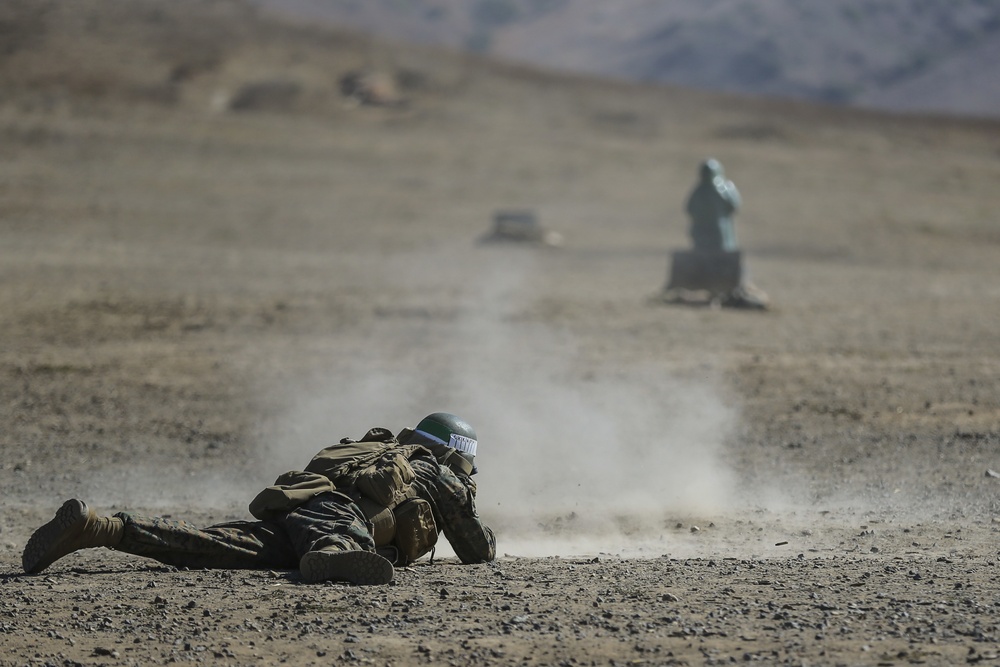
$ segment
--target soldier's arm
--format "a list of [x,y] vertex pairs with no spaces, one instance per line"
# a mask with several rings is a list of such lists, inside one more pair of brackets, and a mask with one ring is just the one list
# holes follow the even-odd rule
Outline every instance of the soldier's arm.
[[417,477],[417,481],[424,489],[435,510],[435,519],[460,560],[467,564],[488,562],[495,559],[495,537],[493,531],[481,521],[475,507],[475,486],[471,479],[463,475],[458,475],[448,468],[428,461],[418,459],[411,462]]
[[731,208],[731,214],[737,211],[741,208],[742,202],[740,194],[735,185],[732,181],[727,181],[726,186],[727,200]]

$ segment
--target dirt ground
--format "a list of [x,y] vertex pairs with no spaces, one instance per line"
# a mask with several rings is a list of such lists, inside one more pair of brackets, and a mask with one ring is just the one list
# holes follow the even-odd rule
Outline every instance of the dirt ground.
[[[197,68],[177,74],[176,59],[200,54],[195,36],[179,51],[143,47],[179,25],[174,14],[79,21],[64,8],[38,20],[38,35],[4,52],[0,122],[0,656],[2,665],[273,664],[638,665],[727,663],[885,665],[979,663],[1000,660],[1000,478],[1000,294],[1000,124],[863,114],[549,75],[308,29],[234,22]],[[20,574],[20,553],[30,533],[71,496],[106,512],[129,510],[207,523],[247,517],[246,504],[258,490],[329,442],[379,425],[398,430],[434,410],[456,411],[477,426],[481,443],[478,509],[496,530],[501,557],[490,565],[460,566],[443,546],[434,559],[399,570],[390,586],[303,585],[294,572],[185,571],[105,550],[74,553],[37,577]],[[682,208],[702,158],[720,158],[746,200],[736,224],[752,279],[773,299],[768,313],[666,305],[659,300],[671,251],[688,245]],[[500,209],[529,209],[565,240],[561,248],[479,242]],[[337,76],[371,62],[398,76],[405,104],[361,106],[338,95]],[[235,110],[225,104],[242,83],[273,72],[293,73],[305,88],[294,104]],[[214,27],[210,16],[187,27],[197,35]],[[79,67],[58,69],[69,53]]]

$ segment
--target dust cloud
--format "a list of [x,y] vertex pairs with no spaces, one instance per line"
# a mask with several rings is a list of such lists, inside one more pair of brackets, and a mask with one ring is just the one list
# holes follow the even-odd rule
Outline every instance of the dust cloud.
[[477,253],[475,271],[438,257],[424,258],[418,265],[452,267],[424,280],[415,293],[435,294],[461,284],[461,290],[446,311],[374,327],[363,350],[337,361],[339,370],[322,385],[311,386],[275,426],[275,457],[289,468],[301,467],[315,451],[345,435],[358,437],[370,426],[381,425],[397,431],[433,411],[451,411],[472,422],[479,435],[478,509],[486,522],[497,532],[499,553],[522,556],[572,555],[611,552],[632,555],[660,555],[664,549],[664,525],[671,517],[703,515],[723,509],[731,502],[732,474],[722,458],[723,441],[732,433],[738,416],[734,408],[723,403],[709,380],[694,382],[672,378],[668,368],[622,366],[613,359],[588,360],[574,343],[573,334],[531,315],[543,278],[545,253],[532,248],[507,248]]

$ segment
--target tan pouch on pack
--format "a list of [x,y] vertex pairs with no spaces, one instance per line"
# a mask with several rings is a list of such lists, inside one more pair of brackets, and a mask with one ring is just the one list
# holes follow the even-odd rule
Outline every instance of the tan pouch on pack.
[[396,530],[395,543],[400,553],[400,560],[405,564],[413,561],[430,552],[435,545],[438,537],[438,532],[430,504],[425,500],[417,498],[406,501],[395,508]]
[[396,531],[396,526],[393,511],[366,497],[362,497],[357,504],[364,514],[374,541],[377,548],[392,544]]
[[385,507],[393,507],[403,499],[410,484],[415,478],[415,474],[404,453],[391,451],[385,454],[375,463],[362,470],[357,477],[355,483],[356,487],[361,494]]
[[249,506],[250,513],[256,518],[262,520],[270,519],[295,508],[318,495],[336,490],[333,483],[325,477],[315,473],[299,471],[291,471],[283,474],[275,480],[275,484],[262,490],[251,502]]

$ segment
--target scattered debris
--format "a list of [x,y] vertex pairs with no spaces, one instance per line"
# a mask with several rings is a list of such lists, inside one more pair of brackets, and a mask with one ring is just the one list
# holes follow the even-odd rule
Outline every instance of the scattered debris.
[[350,100],[360,105],[393,107],[403,105],[405,101],[400,94],[395,76],[389,73],[372,70],[357,70],[346,73],[340,80],[340,88],[341,94]]

